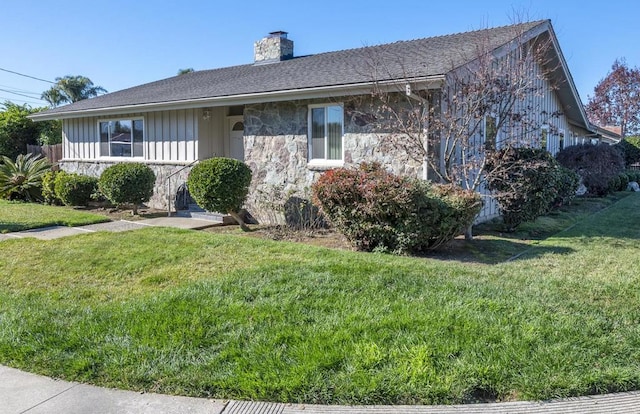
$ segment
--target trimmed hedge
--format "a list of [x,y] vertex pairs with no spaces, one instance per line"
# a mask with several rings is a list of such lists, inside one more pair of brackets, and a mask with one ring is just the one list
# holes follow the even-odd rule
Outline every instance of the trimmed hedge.
[[248,229],[239,214],[247,196],[252,176],[250,168],[243,162],[231,158],[218,157],[206,160],[195,165],[190,172],[187,182],[187,186],[192,197],[198,205],[206,210],[229,214],[237,221],[244,230]]
[[612,182],[625,168],[625,162],[622,154],[618,147],[605,144],[585,144],[566,147],[555,156],[561,165],[578,173],[589,194],[594,196],[603,197],[610,193],[616,186],[617,182]]
[[[499,205],[506,231],[514,231],[522,222],[534,220],[549,211],[554,202],[559,195],[557,188],[563,181],[571,182],[572,178],[564,175],[555,159],[546,150],[534,148],[518,148],[508,147],[488,155],[486,165],[488,187],[493,193]],[[569,197],[570,189],[561,198]]]
[[127,204],[133,206],[133,215],[137,214],[137,209],[139,205],[149,200],[153,194],[153,190],[156,177],[151,168],[144,164],[140,163],[120,163],[109,167],[103,171],[98,181],[98,186],[99,190],[108,200],[117,205]]
[[59,171],[50,171],[45,173],[42,180],[42,194],[44,203],[52,205],[59,205],[63,203],[57,196],[55,192],[55,180]]
[[68,206],[86,206],[97,188],[98,178],[62,171],[56,174],[54,182],[54,189],[56,198],[64,204]]
[[620,141],[616,146],[622,151],[625,161],[626,166],[636,163],[640,162],[640,136],[630,136],[632,137],[627,137]]
[[452,239],[470,225],[480,210],[482,204],[479,194],[451,186],[435,185],[425,181],[395,175],[386,171],[377,163],[362,163],[358,169],[341,168],[324,172],[312,187],[313,199],[338,232],[342,233],[357,249],[367,251],[388,251],[396,253],[417,252],[436,248]]

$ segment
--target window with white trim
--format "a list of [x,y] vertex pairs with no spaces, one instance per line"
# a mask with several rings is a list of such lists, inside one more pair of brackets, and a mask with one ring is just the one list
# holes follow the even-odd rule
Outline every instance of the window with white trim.
[[318,160],[341,161],[343,158],[343,128],[344,110],[341,104],[330,104],[326,105],[309,105],[308,121],[309,129],[308,135],[309,139],[309,161]]
[[112,157],[144,157],[143,147],[144,139],[144,123],[142,118],[136,119],[122,119],[99,121],[100,148],[100,155]]
[[490,151],[497,149],[497,144],[498,128],[497,130],[498,121],[497,117],[493,115],[485,115],[484,122],[484,130],[485,150]]

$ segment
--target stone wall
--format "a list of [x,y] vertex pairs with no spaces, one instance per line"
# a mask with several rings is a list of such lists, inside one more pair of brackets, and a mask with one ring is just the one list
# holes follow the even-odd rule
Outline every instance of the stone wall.
[[[308,165],[307,117],[309,104],[328,103],[327,100],[303,100],[299,101],[247,105],[244,110],[245,130],[245,161],[254,173],[247,202],[247,209],[259,221],[265,223],[282,222],[283,217],[280,213],[285,203],[292,198],[310,199],[310,187],[322,172],[327,169]],[[397,174],[420,176],[423,167],[403,154],[380,150],[381,136],[373,131],[373,127],[367,122],[367,112],[372,111],[371,102],[358,98],[332,99],[332,102],[344,103],[344,167],[351,167],[365,161],[378,161],[387,169]]]
[[[147,205],[152,208],[163,209],[167,209],[167,177],[185,166],[181,165],[157,164],[148,164],[155,174],[156,178],[154,193]],[[92,161],[61,161],[59,164],[64,171],[99,177],[104,170],[108,167],[115,164],[114,162]],[[178,187],[186,181],[191,167],[188,167],[171,177],[171,188],[172,198],[171,196],[172,209]]]

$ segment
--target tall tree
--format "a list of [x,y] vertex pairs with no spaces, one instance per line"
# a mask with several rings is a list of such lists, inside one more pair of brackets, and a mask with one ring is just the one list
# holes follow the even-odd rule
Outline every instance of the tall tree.
[[67,75],[68,76],[56,78],[56,84],[42,94],[41,98],[49,103],[53,108],[64,103],[71,103],[94,97],[107,92],[102,86],[94,86],[93,82],[88,78],[80,75],[75,76]]
[[589,101],[585,108],[590,121],[598,126],[620,126],[622,137],[640,133],[640,69],[628,67],[624,59],[617,59],[613,64],[611,70],[604,79],[599,82],[594,89],[594,95],[589,97]]

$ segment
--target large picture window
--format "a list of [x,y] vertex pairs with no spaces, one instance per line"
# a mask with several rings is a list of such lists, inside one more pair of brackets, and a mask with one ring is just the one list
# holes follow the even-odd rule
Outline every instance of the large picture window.
[[342,160],[343,146],[343,109],[342,105],[314,105],[309,107],[309,160]]
[[142,119],[117,119],[119,120],[99,121],[100,145],[100,152],[102,156],[121,157],[143,157],[144,128]]

